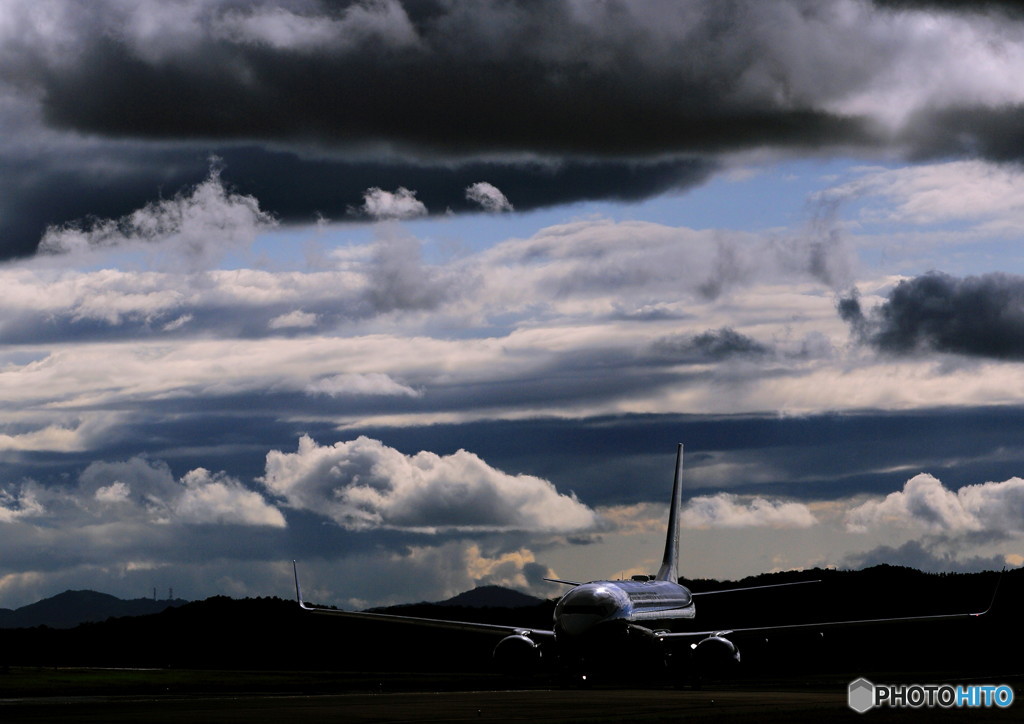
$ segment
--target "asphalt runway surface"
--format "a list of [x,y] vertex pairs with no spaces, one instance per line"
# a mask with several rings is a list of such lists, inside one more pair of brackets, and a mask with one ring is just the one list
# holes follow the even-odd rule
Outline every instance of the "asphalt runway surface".
[[552,722],[736,722],[865,721],[865,715],[871,722],[956,720],[1013,722],[1024,720],[1021,704],[1007,709],[955,710],[872,710],[861,716],[847,707],[845,689],[836,691],[722,690],[594,690],[580,689],[471,692],[295,695],[254,694],[197,696],[95,697],[0,700],[0,722],[144,722],[148,724],[167,722],[293,722],[343,722],[347,724],[394,722],[526,722],[537,724]]

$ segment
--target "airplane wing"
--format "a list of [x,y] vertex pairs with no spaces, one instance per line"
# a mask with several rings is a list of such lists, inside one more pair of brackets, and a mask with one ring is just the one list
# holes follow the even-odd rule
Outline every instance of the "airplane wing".
[[562,584],[571,586],[575,586],[582,585],[583,582],[575,581],[571,581],[562,579],[552,578],[545,578],[542,580],[548,581],[554,583]]
[[875,625],[908,623],[913,622],[967,620],[985,615],[985,612],[877,619],[782,625],[688,632],[671,632],[659,633],[657,637],[668,640],[696,640],[710,636],[755,635],[778,632],[783,633],[790,632],[794,633],[833,630],[841,628]]
[[901,624],[917,622],[964,621],[976,619],[991,613],[995,606],[1002,577],[1000,577],[988,607],[981,612],[886,618],[815,623],[793,624],[687,632],[664,632],[658,633],[659,638],[678,641],[697,640],[710,636],[728,637],[733,636],[760,635],[770,633],[790,633],[811,632],[891,624]]
[[[734,593],[796,585],[800,585],[810,583],[821,583],[819,578],[814,580],[802,581],[786,583],[728,589],[698,592],[691,592],[692,597],[729,593]],[[583,585],[583,582],[552,578],[544,578],[543,580],[555,583],[573,586]]]
[[692,597],[731,593],[736,593],[767,589],[768,588],[775,588],[813,583],[821,583],[820,579],[813,580],[758,586],[698,592],[691,592]]
[[311,606],[303,601],[295,562],[293,560],[297,602],[302,610],[318,614],[330,615],[353,619],[365,619],[455,630],[470,631],[495,635],[530,635],[540,639],[555,636],[552,630],[483,623],[433,619],[380,613],[347,611],[331,608]]

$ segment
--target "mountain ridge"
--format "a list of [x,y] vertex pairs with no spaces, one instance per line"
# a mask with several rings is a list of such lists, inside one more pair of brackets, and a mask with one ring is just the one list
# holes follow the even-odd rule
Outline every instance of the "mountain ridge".
[[458,594],[442,601],[434,602],[439,606],[519,608],[533,606],[543,603],[544,599],[539,598],[505,587],[494,585],[484,585]]
[[121,599],[112,595],[91,590],[69,590],[16,609],[0,609],[0,628],[30,628],[42,626],[58,629],[69,629],[84,623],[99,622],[111,618],[141,616],[162,612],[168,608],[184,605],[189,602],[182,599],[153,600],[148,598]]
[[[190,602],[183,599],[170,599],[156,600],[148,598],[122,599],[112,595],[88,589],[69,590],[15,609],[0,609],[0,629],[29,628],[44,626],[56,629],[70,629],[84,623],[96,623],[112,618],[145,616],[162,612],[168,608],[179,607]],[[430,604],[435,606],[479,608],[524,608],[540,604],[544,601],[512,589],[488,584],[460,593],[448,599]]]

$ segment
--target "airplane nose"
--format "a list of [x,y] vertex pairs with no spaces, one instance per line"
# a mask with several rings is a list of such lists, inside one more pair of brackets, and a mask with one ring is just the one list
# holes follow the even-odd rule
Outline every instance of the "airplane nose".
[[599,624],[605,622],[620,610],[621,604],[613,591],[602,587],[592,587],[585,585],[576,588],[566,594],[556,606],[555,621],[556,632],[573,636],[581,636]]

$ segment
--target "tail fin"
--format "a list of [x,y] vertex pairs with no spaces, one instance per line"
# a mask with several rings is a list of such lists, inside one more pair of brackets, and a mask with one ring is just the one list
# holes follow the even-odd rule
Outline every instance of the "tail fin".
[[665,549],[662,564],[656,576],[656,580],[669,580],[673,582],[678,582],[679,529],[682,492],[683,445],[679,444],[677,450],[677,456]]

